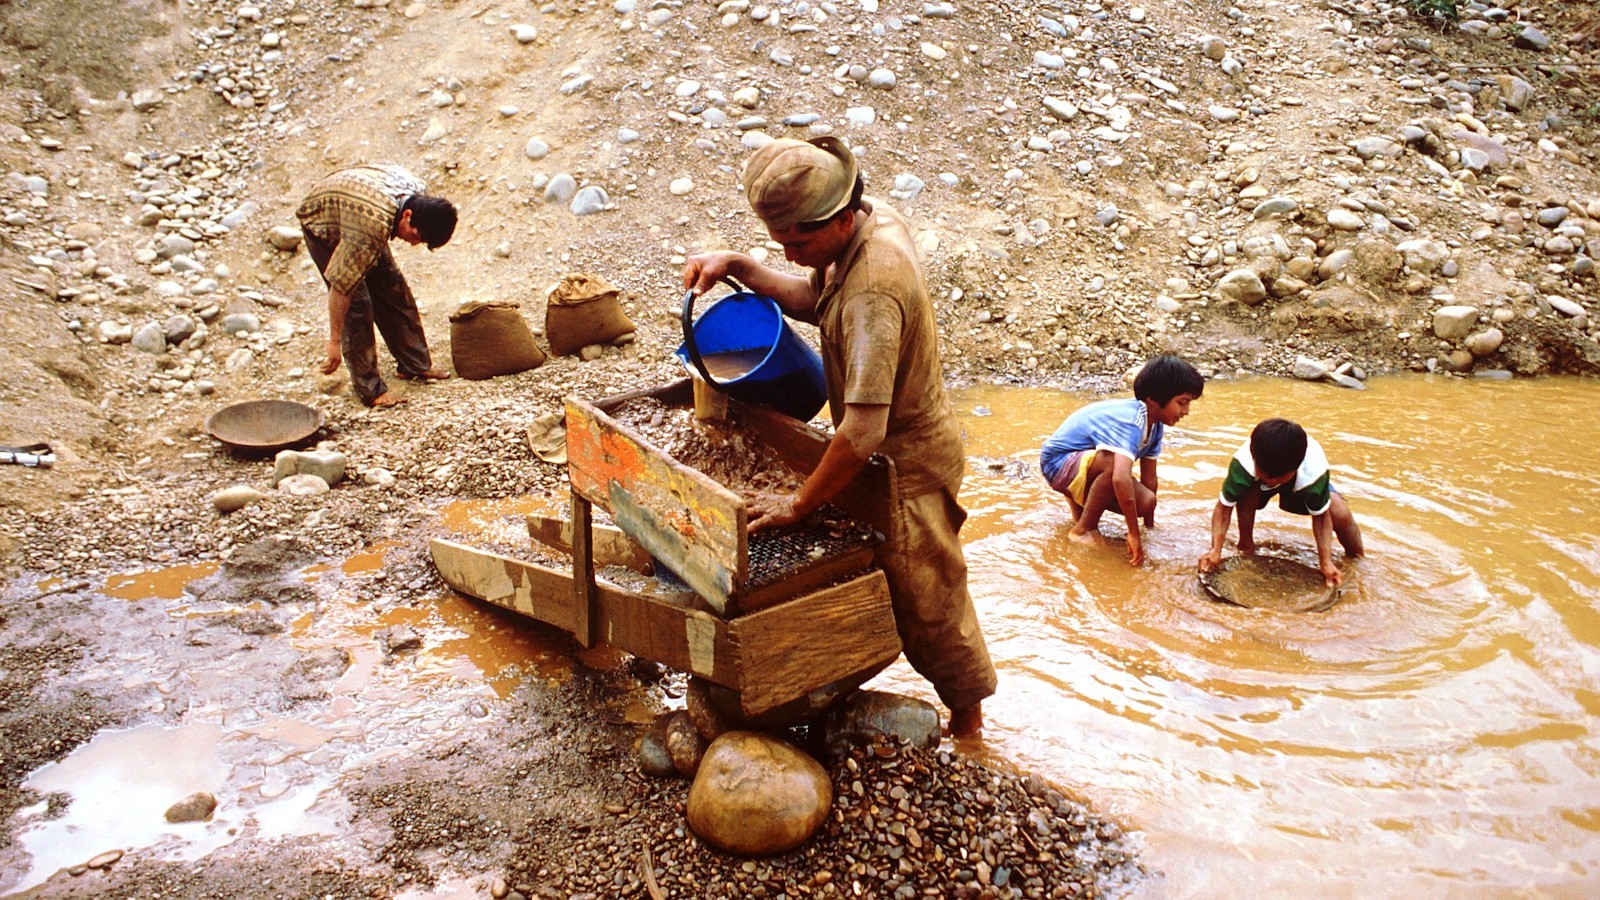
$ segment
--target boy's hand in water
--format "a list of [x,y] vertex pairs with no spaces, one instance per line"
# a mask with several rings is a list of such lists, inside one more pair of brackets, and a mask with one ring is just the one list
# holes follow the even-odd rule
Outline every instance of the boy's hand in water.
[[1136,566],[1141,566],[1145,560],[1145,556],[1140,535],[1136,532],[1130,532],[1127,542],[1129,551],[1129,560],[1131,565]]
[[1209,573],[1219,565],[1221,560],[1221,553],[1220,549],[1214,549],[1201,556],[1198,560],[1197,566],[1200,573]]
[[1321,571],[1325,581],[1325,585],[1329,587],[1335,587],[1342,586],[1342,575],[1336,566],[1330,561],[1321,564]]

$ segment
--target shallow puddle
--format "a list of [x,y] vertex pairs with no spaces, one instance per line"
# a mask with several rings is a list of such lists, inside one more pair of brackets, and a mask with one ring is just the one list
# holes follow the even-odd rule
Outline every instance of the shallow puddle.
[[108,579],[102,591],[104,595],[114,598],[133,601],[156,599],[173,600],[183,597],[186,589],[193,582],[214,573],[220,566],[215,560],[188,564],[181,564],[159,569],[113,576]]
[[[332,576],[331,595],[293,620],[286,635],[301,653],[336,648],[348,653],[349,667],[332,685],[328,702],[309,704],[302,716],[274,715],[241,702],[248,693],[227,686],[240,675],[224,656],[177,663],[183,670],[165,676],[206,684],[204,708],[191,709],[184,727],[147,726],[101,732],[62,761],[37,770],[25,785],[44,794],[59,792],[69,796],[64,816],[47,820],[43,803],[20,814],[19,841],[30,859],[27,871],[10,873],[4,890],[22,890],[109,850],[164,860],[193,860],[243,837],[256,839],[316,835],[337,839],[349,836],[349,810],[339,785],[343,776],[413,744],[419,735],[471,731],[527,678],[563,681],[576,663],[565,634],[452,594],[421,605],[385,609],[356,601],[336,579],[362,579],[380,568],[385,546],[377,545],[345,562],[306,574],[320,582]],[[217,567],[185,565],[110,579],[122,599],[179,600],[189,584]],[[215,795],[219,804],[211,822],[170,824],[162,816],[171,804],[201,789]],[[167,614],[190,621],[238,611],[191,602],[168,603]],[[421,647],[391,654],[384,651],[383,631],[410,628],[421,640]],[[140,681],[156,677],[142,669]]]
[[478,499],[453,501],[440,511],[440,525],[460,540],[479,538],[496,543],[518,545],[526,543],[529,539],[525,516],[536,513],[570,518],[570,498],[530,495],[508,500],[490,500]]
[[392,541],[380,541],[369,546],[366,550],[353,555],[342,563],[340,569],[347,576],[355,576],[371,574],[383,570],[387,550],[394,546],[396,542]]

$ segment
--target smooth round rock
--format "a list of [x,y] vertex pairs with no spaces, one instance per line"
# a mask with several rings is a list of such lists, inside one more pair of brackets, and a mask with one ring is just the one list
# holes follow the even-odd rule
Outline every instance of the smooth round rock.
[[687,800],[687,819],[694,834],[721,850],[747,856],[768,856],[788,852],[808,840],[824,822],[832,803],[832,787],[827,773],[818,762],[787,743],[757,732],[737,731],[725,733],[711,744],[702,760]]
[[683,713],[679,712],[658,715],[651,726],[641,737],[639,748],[639,759],[640,771],[647,776],[659,778],[676,777],[678,772],[666,745],[666,736],[669,724],[674,717]]
[[306,497],[320,495],[328,492],[330,488],[329,484],[319,476],[311,474],[294,474],[284,478],[277,483],[277,490],[282,493],[286,493],[292,496]]
[[588,185],[577,191],[568,208],[575,216],[583,216],[602,211],[607,208],[610,202],[609,197],[603,188],[596,185]]
[[851,746],[870,746],[881,738],[921,749],[936,749],[941,739],[939,710],[927,701],[886,692],[863,690],[855,693],[825,714],[822,721],[823,742],[831,759],[838,760],[847,755]]
[[570,174],[562,172],[552,177],[546,186],[544,192],[544,198],[546,202],[559,203],[567,203],[573,199],[578,189],[576,181]]
[[89,869],[106,869],[124,857],[124,851],[120,849],[113,849],[99,854],[87,861],[84,865]]
[[1504,336],[1499,328],[1489,328],[1468,336],[1463,343],[1465,347],[1474,357],[1481,358],[1486,357],[1496,352],[1504,342]]
[[289,226],[272,226],[267,233],[267,241],[276,249],[283,252],[293,252],[300,246],[302,239],[302,233],[300,229]]
[[212,794],[201,790],[175,803],[165,811],[165,820],[170,823],[201,822],[209,820],[217,806],[217,798]]
[[1257,305],[1267,298],[1266,287],[1256,273],[1248,269],[1240,269],[1232,272],[1220,279],[1216,286],[1217,295],[1225,299],[1233,300],[1249,305]]
[[677,775],[692,779],[698,769],[708,745],[707,741],[701,736],[688,713],[680,710],[672,714],[666,724],[665,735],[665,746]]
[[216,492],[211,499],[213,506],[219,513],[228,514],[265,499],[269,495],[248,485],[235,485]]
[[688,680],[685,695],[686,710],[697,730],[708,741],[713,741],[723,734],[737,729],[738,725],[722,712],[712,701],[710,695],[711,683],[695,675]]

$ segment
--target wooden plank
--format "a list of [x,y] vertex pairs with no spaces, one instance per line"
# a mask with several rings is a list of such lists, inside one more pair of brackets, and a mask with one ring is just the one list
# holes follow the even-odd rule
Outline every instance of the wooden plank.
[[[708,612],[675,604],[661,598],[631,593],[597,579],[593,633],[600,642],[736,690],[740,687],[739,673],[726,622]],[[436,539],[430,543],[434,564],[448,585],[458,592],[528,616],[570,632],[577,625],[576,601],[571,574],[447,540]]]
[[648,387],[609,396],[594,402],[595,407],[604,412],[610,413],[625,402],[642,397],[652,397],[668,405],[677,406],[689,406],[692,402],[692,392],[691,381],[687,376],[678,380],[663,385]]
[[572,633],[583,648],[593,647],[595,641],[593,628],[596,615],[597,594],[594,558],[591,547],[592,539],[592,512],[590,503],[574,491],[572,495],[573,547],[572,556],[572,581],[576,619]]
[[747,521],[744,500],[709,477],[672,459],[586,401],[570,397],[567,402],[569,477],[574,492],[606,509],[619,527],[640,543],[650,555],[673,571],[719,612],[727,610],[730,598],[742,590],[748,578],[748,556],[745,538]]
[[[647,575],[653,573],[653,565],[648,553],[624,532],[611,526],[591,524],[591,548],[596,566],[622,566]],[[533,512],[526,517],[530,538],[563,554],[571,555],[573,531],[572,520]]]
[[885,576],[875,570],[852,580],[730,621],[729,633],[740,671],[742,707],[749,714],[760,714],[812,689],[894,660],[901,650]]

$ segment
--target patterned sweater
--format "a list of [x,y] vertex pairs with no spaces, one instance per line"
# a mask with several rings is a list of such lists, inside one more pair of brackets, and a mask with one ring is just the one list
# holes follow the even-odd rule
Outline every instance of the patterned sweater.
[[408,196],[425,191],[425,183],[400,166],[387,164],[354,166],[334,172],[319,182],[300,204],[296,213],[303,230],[334,248],[324,274],[330,288],[346,295],[352,293],[388,250],[401,207]]

